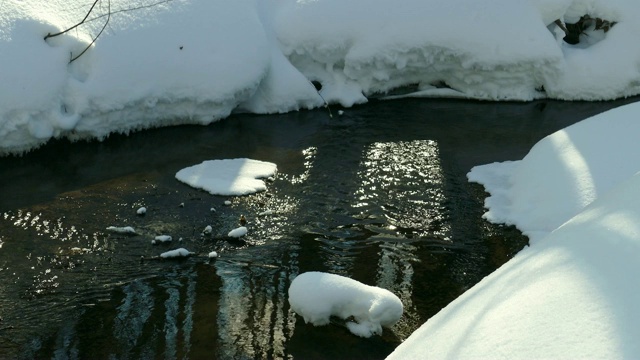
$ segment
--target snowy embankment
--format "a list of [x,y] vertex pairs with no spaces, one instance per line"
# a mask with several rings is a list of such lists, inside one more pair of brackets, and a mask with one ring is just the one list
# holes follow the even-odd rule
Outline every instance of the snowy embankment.
[[474,168],[469,174],[469,179],[483,184],[491,195],[486,204],[489,210],[484,216],[491,221],[513,223],[531,237],[531,245],[431,318],[392,353],[388,359],[500,358],[511,359],[553,358],[628,359],[640,358],[640,286],[636,278],[640,270],[640,144],[636,139],[640,131],[640,103],[635,103],[596,116],[557,132],[538,142],[522,161],[490,164]]
[[[74,26],[86,15],[93,1],[53,0],[45,2],[6,0],[0,6],[0,155],[28,150],[56,137],[81,138],[103,138],[111,133],[178,124],[207,124],[227,116],[234,110],[261,113],[283,112],[321,106],[323,99],[346,106],[366,102],[368,96],[406,86],[417,90],[407,96],[448,96],[495,100],[529,100],[541,98],[600,100],[640,94],[640,47],[633,46],[640,33],[640,7],[635,0],[501,0],[486,2],[471,0],[405,0],[400,4],[392,0],[314,1],[278,0],[167,0],[100,0],[86,22],[68,33],[44,40],[45,36]],[[564,43],[562,26],[576,23],[585,28],[577,46]],[[86,53],[71,63],[100,31],[109,18],[108,26]],[[321,98],[310,81],[322,84]],[[604,31],[602,21],[615,25]],[[578,22],[586,14],[591,20]]]

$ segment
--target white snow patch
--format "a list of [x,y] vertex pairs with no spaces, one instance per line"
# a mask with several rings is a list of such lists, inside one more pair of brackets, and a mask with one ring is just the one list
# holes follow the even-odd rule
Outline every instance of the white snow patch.
[[202,233],[206,235],[210,235],[212,233],[213,229],[211,225],[207,225],[203,230]]
[[160,236],[156,236],[152,242],[152,244],[161,243],[171,242],[172,241],[172,237],[168,235],[158,235]]
[[216,258],[218,257],[218,253],[215,251],[213,251],[209,253],[208,256],[211,260],[211,258]]
[[229,237],[238,238],[239,238],[246,235],[248,231],[249,230],[245,227],[244,226],[231,230],[228,234]]
[[143,215],[146,214],[147,210],[146,207],[141,207],[135,212],[139,215]]
[[130,226],[122,227],[112,226],[110,226],[105,229],[107,230],[115,233],[126,234],[136,234],[135,230],[134,228]]
[[347,323],[348,329],[357,336],[366,337],[382,334],[382,327],[391,327],[399,320],[403,313],[403,305],[399,298],[388,290],[373,286],[366,285],[355,280],[342,276],[320,272],[307,272],[297,276],[292,282],[288,290],[289,300],[292,310],[303,317],[306,322],[317,326],[329,324],[331,315],[346,319],[352,317],[356,321]]
[[181,181],[193,187],[205,190],[216,195],[246,195],[257,192],[266,190],[266,186],[263,180],[258,178],[265,178],[272,175],[276,172],[277,168],[276,164],[262,161],[243,158],[237,159],[211,160],[181,170],[176,173],[176,178]]
[[183,248],[179,248],[177,249],[165,252],[161,254],[160,255],[161,258],[170,258],[183,257],[187,257],[193,255],[194,253],[187,250],[187,249]]

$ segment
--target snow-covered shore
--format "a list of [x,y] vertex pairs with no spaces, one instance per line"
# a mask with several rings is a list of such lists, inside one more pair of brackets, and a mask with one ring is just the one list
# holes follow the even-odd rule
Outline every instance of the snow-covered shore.
[[[326,100],[346,106],[366,102],[368,96],[405,86],[417,90],[407,96],[447,96],[494,100],[530,100],[540,98],[576,100],[604,100],[640,94],[640,48],[632,45],[640,33],[640,5],[631,0],[504,0],[485,2],[466,0],[439,1],[405,0],[400,3],[387,0],[358,0],[350,1],[240,0],[231,2],[219,0],[110,0],[110,13],[106,1],[99,1],[86,23],[67,33],[45,40],[44,36],[76,25],[87,13],[93,2],[53,0],[46,2],[7,0],[0,7],[0,155],[29,150],[57,137],[80,138],[103,138],[111,133],[178,124],[207,124],[226,117],[233,111],[273,113],[318,107]],[[562,41],[564,34],[555,22],[574,23],[584,14],[616,24],[607,31],[586,28],[581,43],[572,46]],[[82,56],[69,64],[97,35],[108,18],[110,22],[93,46]],[[310,81],[322,84],[319,95]]]
[[636,135],[640,133],[640,103],[635,103],[603,113],[559,131],[538,142],[522,161],[490,164],[474,168],[469,174],[470,180],[482,183],[491,195],[485,203],[489,210],[484,216],[491,221],[513,223],[531,237],[531,245],[431,318],[390,355],[389,359],[469,358],[546,359],[577,358],[602,359],[632,359],[640,357],[640,346],[637,341],[640,336],[640,286],[636,278],[640,267],[640,151]]

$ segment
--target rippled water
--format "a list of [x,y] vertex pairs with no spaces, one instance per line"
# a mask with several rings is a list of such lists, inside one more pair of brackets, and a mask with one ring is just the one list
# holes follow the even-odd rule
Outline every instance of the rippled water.
[[[482,220],[483,188],[467,182],[465,175],[473,165],[520,158],[542,137],[574,122],[631,100],[605,103],[491,103],[436,100],[410,100],[380,102],[345,110],[345,114],[332,119],[322,110],[270,116],[237,115],[207,127],[188,126],[151,130],[127,136],[114,136],[103,142],[56,142],[22,157],[0,158],[0,358],[218,358],[222,359],[283,358],[307,359],[320,358],[383,358],[417,327],[524,247],[527,241],[514,228],[492,225]],[[391,290],[402,299],[406,311],[400,322],[380,336],[364,339],[352,336],[338,319],[325,328],[307,325],[288,307],[287,292],[290,281],[299,273],[312,270],[336,273]],[[244,197],[217,197],[191,188],[174,180],[175,171],[205,160],[244,157],[276,162],[279,173],[266,192]],[[161,261],[154,258],[163,251],[182,246],[197,254],[186,260]],[[238,226],[241,214],[247,217],[249,233],[242,241],[226,238],[227,232]],[[104,230],[109,226],[134,226],[138,236],[117,235]],[[175,239],[168,245],[151,245],[152,238],[167,233]],[[213,235],[200,234],[206,225],[213,225]],[[221,255],[212,262],[205,255],[215,250]],[[136,216],[139,206],[147,206],[147,215]],[[258,215],[268,209],[274,214]]]

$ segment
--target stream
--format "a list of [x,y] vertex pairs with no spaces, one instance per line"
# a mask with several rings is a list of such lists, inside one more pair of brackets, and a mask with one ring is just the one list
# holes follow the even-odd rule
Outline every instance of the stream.
[[[273,115],[237,114],[208,126],[181,126],[147,130],[128,135],[113,135],[101,142],[56,140],[25,155],[0,158],[0,358],[111,359],[182,358],[253,359],[382,359],[430,317],[527,246],[527,238],[512,226],[494,225],[482,219],[485,189],[466,180],[466,173],[475,165],[523,158],[536,142],[557,130],[614,107],[633,102],[638,98],[598,103],[546,101],[503,103],[434,99],[377,101],[347,109],[332,108],[333,117],[324,109]],[[306,323],[289,308],[287,290],[292,278],[305,271],[327,271],[391,290],[403,301],[405,313],[393,328],[367,339],[353,336],[339,319],[319,328]],[[176,171],[209,159],[248,158],[276,163],[279,171],[265,192],[239,197],[214,196],[181,183],[174,178]],[[158,254],[181,246],[195,254],[187,259],[159,260]],[[240,216],[246,217],[248,234],[239,240],[225,234],[240,225]],[[131,226],[137,231],[135,236],[106,231],[108,226]],[[170,235],[174,239],[168,244],[151,245],[156,235]],[[142,205],[148,209],[144,216],[135,213]],[[208,224],[214,229],[210,235],[201,233]],[[218,252],[218,258],[208,259],[210,251]]]

